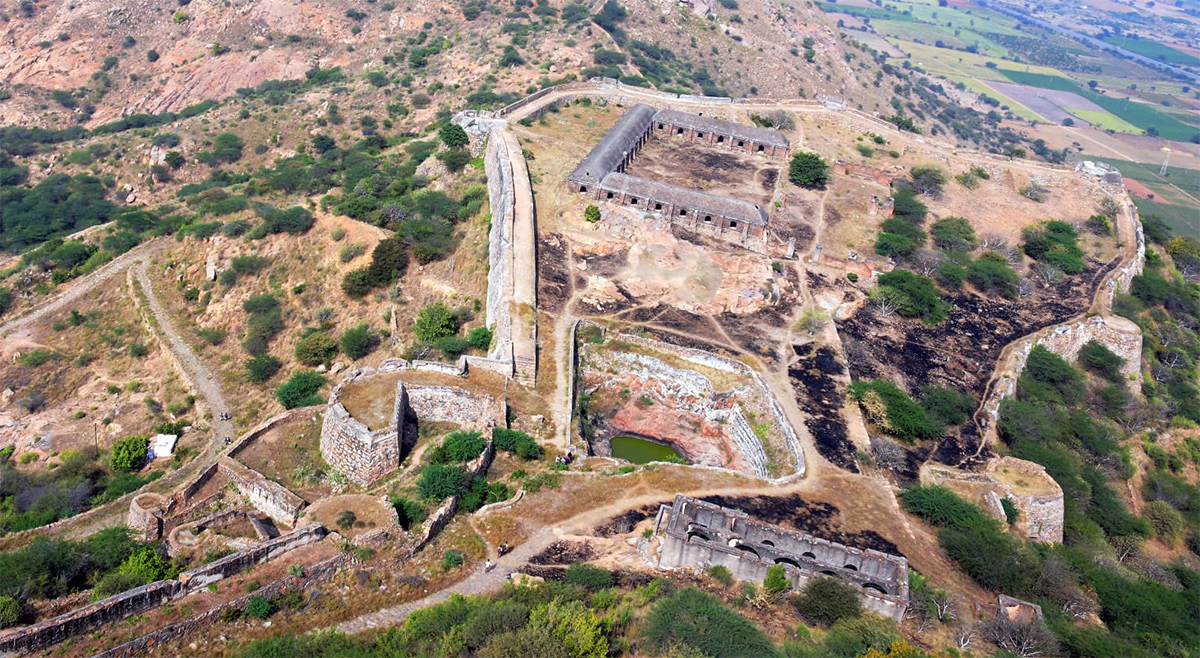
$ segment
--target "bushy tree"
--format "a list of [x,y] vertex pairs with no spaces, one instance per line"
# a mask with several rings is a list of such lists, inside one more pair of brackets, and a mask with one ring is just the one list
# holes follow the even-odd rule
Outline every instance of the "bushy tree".
[[584,215],[585,220],[591,223],[597,223],[601,218],[601,212],[598,206],[590,204],[585,208]]
[[337,342],[325,332],[321,331],[313,331],[299,341],[294,348],[294,353],[297,360],[304,365],[315,366],[322,363],[336,355],[338,348]]
[[146,461],[150,442],[148,435],[133,435],[120,440],[114,443],[110,459],[110,466],[114,471],[123,472],[131,472],[140,468]]
[[951,305],[941,300],[938,290],[931,279],[905,270],[895,270],[878,276],[879,286],[893,291],[896,312],[905,317],[919,317],[927,324],[933,325],[940,324],[946,317]]
[[433,501],[442,500],[456,494],[461,491],[465,483],[467,473],[463,467],[457,465],[441,464],[430,464],[423,469],[417,483],[417,490],[420,497],[424,499]]
[[445,122],[439,130],[439,138],[445,145],[451,148],[458,148],[465,147],[469,142],[469,138],[464,129],[460,126],[451,122]]
[[348,357],[352,359],[358,359],[363,357],[370,353],[373,343],[373,337],[367,323],[363,323],[346,331],[342,336],[340,341],[341,347]]
[[470,332],[468,336],[468,341],[471,347],[481,351],[485,352],[490,348],[493,338],[493,334],[492,330],[486,327],[477,327]]
[[1083,250],[1077,244],[1077,233],[1073,226],[1065,222],[1052,220],[1037,226],[1028,226],[1022,230],[1024,252],[1031,258],[1054,266],[1067,274],[1077,274],[1083,271],[1085,267]]
[[315,394],[325,382],[325,378],[318,373],[306,370],[296,372],[283,384],[277,389],[275,394],[280,403],[287,409],[321,404],[323,400]]
[[154,548],[145,547],[131,554],[119,567],[119,572],[134,575],[144,584],[174,577],[178,571],[170,561],[157,552]]
[[936,220],[931,226],[934,244],[942,249],[956,251],[970,251],[979,244],[973,227],[966,218],[950,216]]
[[463,463],[468,462],[479,456],[485,450],[486,442],[478,432],[462,431],[457,431],[449,434],[443,439],[443,446],[449,461]]
[[261,354],[248,360],[245,365],[248,379],[254,382],[264,382],[270,379],[277,373],[281,366],[280,360],[269,354]]
[[967,278],[982,292],[994,292],[1006,298],[1012,298],[1016,297],[1019,278],[1009,265],[1007,259],[1002,255],[993,251],[988,251],[981,254],[979,258],[967,265]]
[[235,134],[229,132],[218,134],[214,139],[212,153],[216,159],[222,162],[231,163],[236,162],[241,159],[245,144],[243,140]]
[[1080,350],[1078,356],[1079,364],[1085,369],[1115,383],[1122,383],[1124,378],[1120,372],[1126,360],[1114,353],[1101,343],[1095,340],[1091,340],[1084,344]]
[[793,604],[800,613],[806,617],[825,625],[831,625],[843,619],[855,618],[862,614],[862,608],[856,589],[834,577],[818,576],[809,580],[797,595],[792,598]]
[[262,596],[254,596],[248,602],[245,609],[245,615],[258,619],[264,619],[270,616],[273,611],[273,607],[268,599]]
[[768,568],[767,575],[763,582],[763,586],[766,591],[773,595],[777,595],[781,594],[791,587],[792,581],[786,577],[784,569],[782,565],[773,565]]
[[695,588],[688,587],[658,601],[651,610],[644,623],[643,633],[649,648],[657,653],[665,653],[669,650],[680,651],[682,655],[739,656],[774,656],[775,649],[759,628],[723,604],[720,600]]
[[946,173],[938,167],[933,165],[917,165],[910,170],[910,177],[913,188],[918,194],[934,197],[940,197],[943,186],[947,179]]
[[439,300],[426,306],[419,312],[414,325],[414,332],[417,338],[422,341],[431,342],[441,338],[452,336],[458,331],[458,321],[453,311]]
[[829,174],[829,167],[825,160],[817,153],[801,152],[793,155],[789,165],[789,180],[800,187],[807,189],[824,189],[827,183]]
[[539,459],[542,455],[542,450],[533,437],[521,431],[502,428],[493,428],[493,441],[496,449],[516,454],[526,460]]

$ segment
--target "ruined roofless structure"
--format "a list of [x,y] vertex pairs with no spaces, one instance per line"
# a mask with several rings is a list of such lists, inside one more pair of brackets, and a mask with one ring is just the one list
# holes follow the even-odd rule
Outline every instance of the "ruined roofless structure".
[[822,575],[833,576],[860,588],[860,599],[866,609],[898,621],[902,620],[909,600],[907,559],[873,550],[854,548],[752,519],[744,512],[678,494],[671,506],[661,505],[655,525],[656,536],[665,520],[659,566],[667,569],[682,568],[706,569],[718,565],[726,566],[738,580],[762,582],[770,566],[781,565],[797,589],[811,578]]
[[622,116],[568,177],[568,190],[596,199],[640,209],[667,217],[674,223],[746,244],[748,238],[765,239],[768,211],[755,204],[653,180],[628,175],[623,173],[652,133],[657,133],[769,156],[786,156],[790,143],[780,132],[667,109],[659,110],[647,104],[636,104]]

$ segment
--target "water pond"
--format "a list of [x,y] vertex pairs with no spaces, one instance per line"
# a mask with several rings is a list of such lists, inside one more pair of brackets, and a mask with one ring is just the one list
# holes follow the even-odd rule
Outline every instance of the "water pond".
[[636,464],[643,464],[655,461],[674,461],[683,457],[671,446],[641,438],[630,436],[618,436],[611,439],[611,450],[613,457],[623,459]]

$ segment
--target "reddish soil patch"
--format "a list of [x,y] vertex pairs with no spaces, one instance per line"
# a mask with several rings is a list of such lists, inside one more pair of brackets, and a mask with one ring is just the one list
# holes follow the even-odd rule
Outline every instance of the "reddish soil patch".
[[1154,193],[1148,186],[1136,180],[1129,178],[1124,178],[1124,184],[1127,190],[1131,195],[1143,198],[1149,198]]

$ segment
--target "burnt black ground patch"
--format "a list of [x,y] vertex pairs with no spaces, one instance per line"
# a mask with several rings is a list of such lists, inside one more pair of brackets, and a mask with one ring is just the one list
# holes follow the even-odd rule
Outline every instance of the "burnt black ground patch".
[[538,302],[539,310],[555,314],[561,312],[566,301],[571,296],[571,277],[567,269],[566,243],[557,234],[540,238],[538,245]]
[[792,348],[800,359],[787,369],[797,403],[808,414],[804,424],[809,431],[820,454],[834,465],[855,473],[859,472],[856,456],[857,449],[848,437],[847,426],[842,413],[845,397],[840,385],[833,377],[843,372],[843,366],[831,348],[824,347],[814,350],[811,345],[797,345]]
[[555,542],[529,560],[529,564],[540,565],[564,565],[576,562],[583,562],[592,558],[596,551],[586,542],[575,542],[559,540]]
[[729,496],[715,495],[703,497],[702,500],[726,507],[743,511],[755,519],[860,549],[872,549],[897,555],[902,555],[895,544],[873,531],[853,533],[842,532],[838,521],[839,509],[831,504],[805,501],[798,493],[779,497],[761,496]]

